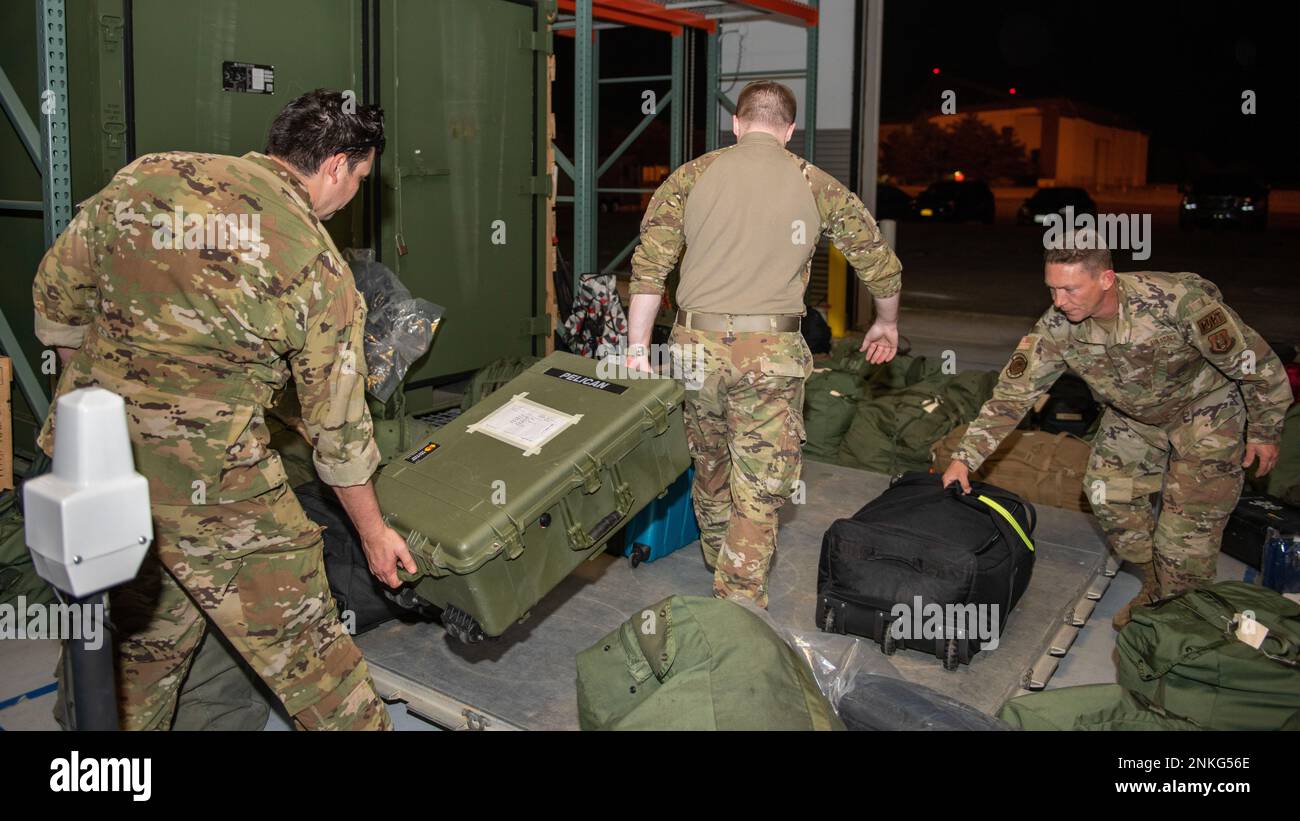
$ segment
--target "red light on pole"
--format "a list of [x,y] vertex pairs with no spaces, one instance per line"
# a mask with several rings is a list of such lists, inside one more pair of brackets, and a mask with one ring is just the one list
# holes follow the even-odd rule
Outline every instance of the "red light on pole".
[[940,68],[935,66],[932,70],[932,74],[936,75],[940,74]]
[[1015,95],[1017,92],[1015,87],[1011,87],[1008,92],[1012,95]]

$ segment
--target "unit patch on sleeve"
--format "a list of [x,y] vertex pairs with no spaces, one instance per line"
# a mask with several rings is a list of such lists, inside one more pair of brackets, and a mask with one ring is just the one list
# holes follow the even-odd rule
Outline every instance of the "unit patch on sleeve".
[[1222,308],[1217,308],[1197,320],[1198,333],[1204,336],[1227,323],[1227,318]]

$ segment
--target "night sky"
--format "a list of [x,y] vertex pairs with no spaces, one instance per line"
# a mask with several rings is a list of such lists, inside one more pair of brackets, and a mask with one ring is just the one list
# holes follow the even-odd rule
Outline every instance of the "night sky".
[[[957,88],[959,103],[1063,97],[1104,108],[1150,134],[1149,182],[1180,182],[1196,174],[1217,170],[1249,173],[1276,187],[1300,187],[1300,141],[1290,126],[1300,108],[1296,31],[1282,5],[1267,2],[1222,4],[1122,2],[1060,3],[958,3],[893,0],[886,5],[881,111],[884,121],[908,119],[924,110],[936,114],[942,89]],[[623,30],[604,33],[604,76],[667,72],[668,40],[663,34]],[[561,145],[570,144],[572,108],[572,39],[556,37],[559,60],[555,105]],[[619,122],[613,110],[602,116],[602,154],[612,148],[636,121]],[[1256,91],[1258,113],[1249,117],[1241,113],[1243,89]],[[703,53],[696,64],[703,73]]]

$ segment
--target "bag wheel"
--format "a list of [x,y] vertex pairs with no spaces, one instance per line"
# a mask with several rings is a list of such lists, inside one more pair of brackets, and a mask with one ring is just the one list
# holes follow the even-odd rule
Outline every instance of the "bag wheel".
[[650,547],[644,544],[638,543],[634,544],[630,554],[630,561],[633,568],[637,567],[641,562],[649,560],[651,553]]
[[945,653],[943,661],[943,666],[946,671],[956,671],[960,665],[959,649],[957,639],[948,639],[945,648]]
[[894,636],[889,625],[886,624],[880,644],[882,653],[888,656],[894,655],[898,650],[897,640]]
[[449,634],[463,643],[470,644],[480,642],[486,637],[481,626],[473,616],[452,605],[449,605],[442,610],[442,623]]

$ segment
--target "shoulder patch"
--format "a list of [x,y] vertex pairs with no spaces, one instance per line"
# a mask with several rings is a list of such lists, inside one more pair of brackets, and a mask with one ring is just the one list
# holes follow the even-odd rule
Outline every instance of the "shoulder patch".
[[1229,352],[1236,346],[1237,342],[1236,338],[1229,330],[1225,329],[1216,332],[1209,337],[1209,346],[1211,351],[1215,354],[1225,354]]
[[1223,309],[1219,307],[1196,320],[1198,332],[1204,336],[1227,323],[1227,318]]
[[1019,351],[1032,350],[1038,339],[1037,335],[1030,334],[1023,337],[1018,343],[1015,350]]
[[1005,370],[1007,376],[1011,378],[1019,378],[1025,373],[1029,366],[1028,358],[1022,353],[1017,351],[1012,357]]

